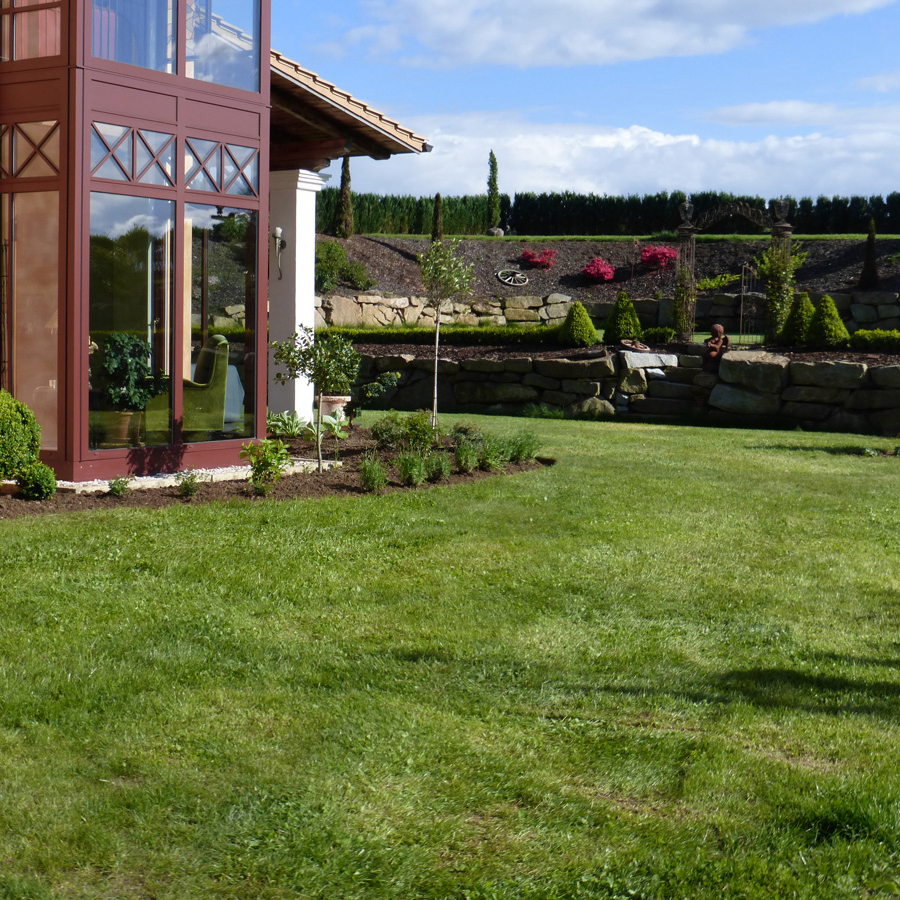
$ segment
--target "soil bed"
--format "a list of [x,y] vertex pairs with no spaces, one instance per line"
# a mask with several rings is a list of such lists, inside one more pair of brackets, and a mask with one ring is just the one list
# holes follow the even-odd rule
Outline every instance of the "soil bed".
[[[127,491],[121,498],[103,494],[58,493],[41,502],[27,500],[15,495],[0,495],[0,521],[24,516],[97,510],[149,508],[156,509],[176,504],[194,504],[235,500],[258,503],[270,500],[312,499],[364,494],[359,474],[360,462],[368,452],[375,450],[376,444],[367,428],[355,427],[348,438],[340,442],[340,466],[319,474],[315,472],[285,476],[266,497],[258,496],[247,481],[230,481],[201,484],[196,495],[190,499],[179,497],[176,486]],[[464,483],[498,474],[481,471],[463,475],[456,473],[434,485],[426,484],[417,489],[402,486],[392,464],[397,455],[395,451],[379,450],[379,457],[389,472],[386,492],[426,489],[432,486]],[[309,442],[295,440],[288,442],[293,456],[309,459],[315,456],[314,446]],[[506,465],[506,474],[528,471],[550,463],[546,460]],[[326,440],[325,458],[333,458],[333,443]]]

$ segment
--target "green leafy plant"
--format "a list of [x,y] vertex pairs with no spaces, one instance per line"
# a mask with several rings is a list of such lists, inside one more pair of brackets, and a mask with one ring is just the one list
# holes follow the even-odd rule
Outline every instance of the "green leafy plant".
[[240,458],[248,461],[250,466],[249,482],[257,494],[264,496],[280,481],[284,470],[290,462],[289,452],[287,446],[279,440],[264,440],[254,443],[243,444],[240,453]]
[[564,410],[560,407],[551,405],[546,403],[529,403],[524,406],[522,410],[522,415],[527,418],[548,419],[563,419],[565,416]]
[[738,274],[731,274],[725,273],[719,275],[701,279],[696,284],[697,290],[703,292],[720,290],[735,282],[739,281],[741,276]]
[[607,320],[604,331],[604,344],[615,344],[624,339],[641,340],[643,333],[637,313],[629,296],[625,291],[620,291]]
[[452,471],[452,467],[450,459],[448,455],[445,451],[439,451],[429,454],[425,459],[425,474],[428,482],[436,482],[448,479]]
[[757,274],[764,285],[767,298],[766,339],[774,342],[783,330],[793,300],[796,270],[806,261],[808,254],[801,250],[801,245],[796,242],[791,246],[781,243],[772,243],[761,256],[754,260]]
[[657,326],[643,330],[643,341],[648,344],[653,345],[662,345],[670,343],[675,339],[676,333],[674,328],[662,326]]
[[151,399],[166,390],[168,379],[165,375],[153,373],[150,364],[151,347],[147,341],[135,335],[123,332],[114,332],[107,337],[103,346],[103,360],[100,370],[104,385],[101,396],[106,405],[112,410],[127,411],[143,410]]
[[[311,328],[301,327],[300,331],[294,333],[289,340],[270,344],[274,351],[273,360],[276,366],[283,367],[283,371],[276,371],[274,378],[283,384],[303,376],[315,384],[318,399],[316,417],[315,434],[321,436],[323,428],[323,395],[348,395],[356,378],[361,360],[351,341],[339,335],[328,332],[317,334]],[[319,438],[316,442],[317,448],[317,471],[322,472],[322,443]]]
[[371,381],[367,381],[360,384],[358,380],[354,385],[351,392],[351,400],[347,407],[351,428],[354,419],[368,403],[382,396],[391,388],[396,387],[400,380],[402,374],[398,371],[388,371],[380,374]]
[[315,258],[315,287],[318,292],[327,293],[334,290],[339,284],[343,283],[360,290],[366,290],[374,286],[375,282],[370,278],[364,264],[348,259],[346,249],[334,240],[321,240],[316,243]]
[[277,437],[297,438],[303,435],[309,424],[309,420],[301,416],[295,411],[287,411],[276,413],[269,411],[266,418],[267,433]]
[[425,458],[421,452],[408,452],[399,455],[397,459],[397,465],[399,477],[402,484],[409,487],[416,487],[420,485],[425,481],[426,475],[426,469]]
[[850,336],[840,316],[830,295],[825,295],[819,301],[809,325],[807,333],[807,342],[813,349],[832,349],[844,347],[848,344]]
[[860,329],[851,335],[849,340],[850,348],[857,351],[862,351],[896,353],[900,352],[900,330],[868,329]]
[[131,482],[133,481],[134,476],[118,476],[108,481],[108,494],[114,497],[122,497],[129,491]]
[[387,473],[385,467],[376,454],[368,454],[360,461],[360,477],[364,490],[370,493],[380,493],[386,487],[387,481]]
[[458,471],[463,474],[468,474],[474,471],[478,467],[479,457],[479,444],[469,440],[462,440],[456,443],[454,454],[454,462]]
[[4,390],[0,389],[0,479],[11,479],[28,464],[37,461],[41,443],[41,430],[32,411],[23,403]]
[[483,433],[480,427],[474,423],[466,420],[460,420],[455,423],[450,433],[450,437],[456,447],[461,441],[468,441],[474,443],[480,443],[483,439]]
[[565,346],[584,347],[592,346],[599,341],[597,332],[585,308],[579,301],[574,301],[568,309],[565,319],[558,332],[559,342]]
[[783,331],[780,336],[780,342],[792,346],[807,344],[810,325],[815,315],[815,308],[807,292],[794,297]]
[[474,278],[474,267],[457,256],[460,241],[453,241],[446,245],[441,241],[434,240],[427,251],[418,255],[417,259],[426,293],[428,306],[434,310],[435,318],[432,426],[436,426],[438,406],[438,376],[441,315],[445,303],[458,297],[470,294]]
[[15,480],[21,493],[26,499],[39,501],[48,498],[56,492],[57,486],[56,476],[52,468],[38,461],[31,461],[25,465],[16,473]]
[[484,471],[501,472],[505,470],[505,466],[511,456],[511,447],[508,440],[491,434],[486,434],[479,450],[478,461],[478,467]]
[[188,499],[192,498],[198,493],[201,482],[201,476],[194,469],[189,467],[188,469],[182,470],[175,474],[176,488],[177,493],[180,497]]
[[540,443],[535,433],[531,431],[522,431],[514,434],[511,438],[509,444],[510,461],[514,463],[519,463],[534,459],[537,455],[540,449]]

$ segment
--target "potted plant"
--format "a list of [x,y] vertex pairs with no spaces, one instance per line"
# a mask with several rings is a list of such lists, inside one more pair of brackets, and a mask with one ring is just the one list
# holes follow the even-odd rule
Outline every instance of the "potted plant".
[[116,415],[110,416],[110,427],[107,431],[107,439],[112,442],[123,443],[127,441],[134,413],[143,410],[150,399],[166,389],[167,376],[160,374],[154,375],[149,362],[151,347],[147,341],[133,334],[122,332],[114,332],[109,335],[104,344],[104,358],[100,369],[104,385],[101,394],[101,405]]
[[[326,332],[317,335],[312,328],[304,326],[285,341],[271,343],[274,365],[284,367],[284,372],[276,372],[274,377],[282,384],[303,377],[314,383],[317,396],[317,417],[315,430],[318,435],[322,434],[326,400],[337,398],[341,409],[350,399],[351,388],[356,378],[361,361],[351,342],[346,338]],[[321,440],[316,440],[318,471],[322,471]]]

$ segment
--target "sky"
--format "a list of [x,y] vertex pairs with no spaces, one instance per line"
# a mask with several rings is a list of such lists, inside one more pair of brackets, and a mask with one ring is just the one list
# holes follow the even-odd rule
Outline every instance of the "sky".
[[[501,193],[561,191],[615,195],[709,190],[756,196],[884,195],[900,189],[900,0],[552,0],[333,0],[328,4],[272,0],[273,48],[429,140],[432,152],[384,160],[352,159],[352,189],[383,194],[454,195],[485,193],[490,150],[497,156]],[[323,171],[339,182],[340,162]]]

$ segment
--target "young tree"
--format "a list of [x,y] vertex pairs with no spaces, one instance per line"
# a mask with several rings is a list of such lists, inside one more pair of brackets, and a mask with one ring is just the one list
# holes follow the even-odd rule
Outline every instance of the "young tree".
[[858,285],[863,290],[878,289],[880,282],[877,262],[876,241],[876,228],[874,218],[870,218],[866,245],[865,258]]
[[435,195],[431,239],[432,243],[443,241],[443,225],[442,198],[440,193]]
[[432,427],[436,427],[438,400],[438,364],[441,316],[445,302],[450,301],[457,297],[471,293],[474,276],[473,266],[466,263],[456,255],[460,241],[452,241],[448,246],[438,240],[432,242],[430,248],[424,253],[419,254],[417,258],[426,292],[428,304],[435,312],[434,376],[433,393]]
[[336,209],[333,227],[333,233],[340,238],[350,238],[354,232],[354,225],[352,205],[350,167],[349,155],[343,158],[341,177],[340,192]]
[[489,228],[494,229],[499,227],[501,215],[500,198],[498,186],[498,166],[496,157],[492,149],[489,154],[489,173],[487,185],[488,193],[488,206]]

